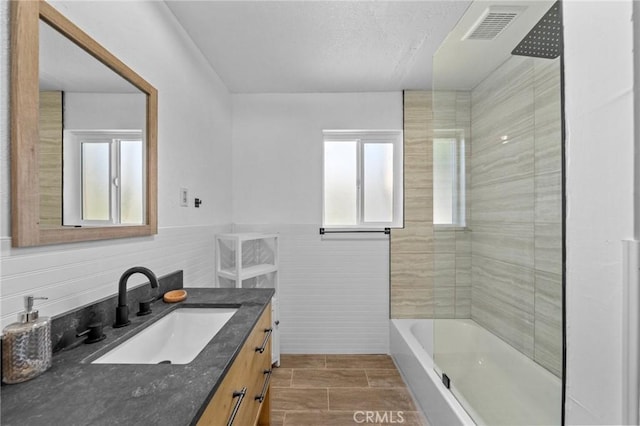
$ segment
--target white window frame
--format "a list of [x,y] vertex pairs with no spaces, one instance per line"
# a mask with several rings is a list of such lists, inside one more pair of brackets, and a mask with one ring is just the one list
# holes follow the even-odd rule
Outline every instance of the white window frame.
[[[434,223],[435,227],[440,229],[453,228],[466,228],[466,222],[466,147],[464,133],[463,129],[449,129],[445,130],[439,129],[434,130],[434,142],[439,139],[455,140],[454,176],[452,178],[454,189],[454,193],[452,199],[452,204],[453,218],[452,223]],[[434,220],[435,218],[436,201],[434,197]]]
[[[328,229],[350,229],[363,230],[367,229],[376,230],[386,228],[400,228],[404,227],[403,206],[403,132],[399,130],[323,130],[322,169],[322,226]],[[357,223],[349,225],[327,225],[325,218],[325,187],[324,146],[325,142],[339,142],[341,141],[350,142],[357,141],[357,201]],[[363,178],[364,172],[363,161],[364,145],[374,143],[392,143],[393,149],[393,198],[392,221],[386,222],[365,222],[364,217],[364,191]]]
[[[84,130],[64,129],[63,134],[63,226],[137,226],[141,224],[122,224],[120,217],[120,140],[139,140],[144,141],[143,132],[139,130]],[[110,144],[110,173],[111,177],[110,194],[110,220],[84,220],[82,214],[83,193],[82,188],[82,145],[86,142],[106,142]],[[142,156],[146,159],[146,144],[142,143]],[[146,200],[146,186],[143,182],[143,200]],[[146,217],[146,202],[143,202],[143,218]],[[146,176],[146,164],[142,164],[142,174]]]

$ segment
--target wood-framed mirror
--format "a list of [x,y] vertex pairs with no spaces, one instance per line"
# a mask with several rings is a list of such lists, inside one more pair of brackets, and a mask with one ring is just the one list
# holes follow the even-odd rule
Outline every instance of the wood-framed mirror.
[[[157,233],[157,92],[154,87],[50,5],[43,0],[12,0],[11,7],[11,197],[12,246],[17,247],[153,235]],[[78,51],[66,60],[60,56],[70,46]],[[77,64],[86,60],[81,55],[87,56],[90,71]],[[54,50],[55,60],[46,60],[47,50]],[[51,70],[59,65],[72,64],[73,68]],[[78,117],[90,116],[91,127]],[[110,74],[103,80],[97,76]],[[43,38],[53,35],[53,40]]]

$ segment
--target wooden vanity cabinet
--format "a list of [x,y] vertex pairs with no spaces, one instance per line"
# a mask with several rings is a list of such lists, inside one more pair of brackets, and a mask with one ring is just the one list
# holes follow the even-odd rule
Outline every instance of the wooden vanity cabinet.
[[196,425],[220,425],[229,426],[270,425],[269,383],[271,372],[271,350],[270,339],[272,331],[271,326],[271,308],[269,304],[264,311],[211,400],[198,421]]

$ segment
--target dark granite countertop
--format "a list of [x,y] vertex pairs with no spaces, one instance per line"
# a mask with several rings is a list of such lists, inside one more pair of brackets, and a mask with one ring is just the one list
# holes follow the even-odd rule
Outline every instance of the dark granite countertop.
[[[186,288],[188,295],[187,301],[175,304],[167,304],[160,300],[152,304],[153,313],[142,318],[130,313],[131,325],[117,329],[107,326],[103,329],[108,338],[98,343],[79,346],[54,354],[52,367],[41,376],[20,384],[2,385],[1,392],[1,425],[112,425],[116,424],[145,425],[185,425],[195,423],[206,406],[273,294],[273,289],[240,289]],[[184,365],[172,364],[90,364],[92,360],[105,353],[158,318],[179,307],[212,306],[238,307],[238,311],[192,362]]]

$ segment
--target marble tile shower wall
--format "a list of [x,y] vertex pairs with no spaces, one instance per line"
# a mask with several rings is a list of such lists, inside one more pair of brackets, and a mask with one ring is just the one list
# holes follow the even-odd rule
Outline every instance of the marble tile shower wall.
[[[435,93],[427,91],[404,91],[404,130],[405,224],[404,229],[393,229],[391,236],[390,265],[391,269],[391,318],[471,318],[471,238],[468,229],[438,228],[433,227],[432,181],[433,143],[432,135],[434,130],[453,130],[461,133],[466,140],[465,153],[467,169],[470,162],[469,136],[471,131],[471,92],[453,91],[442,91]],[[467,188],[470,182],[467,172]]]
[[470,187],[471,283],[471,317],[556,375],[560,375],[562,367],[561,312],[562,306],[561,215],[561,136],[560,69],[558,60],[537,59],[513,56],[473,90],[471,97],[471,128],[473,139],[471,151]]
[[434,318],[434,245],[432,187],[433,178],[432,169],[433,158],[432,153],[432,136],[433,130],[432,107],[432,94],[428,91],[404,91],[404,229],[392,229],[390,243],[390,310],[391,318]]
[[[470,318],[472,289],[471,284],[471,236],[468,228],[456,228],[436,226],[434,230],[434,318]],[[446,130],[453,130],[459,133],[465,144],[465,166],[466,188],[470,188],[470,172],[469,174],[471,147],[471,93],[467,91],[438,91],[433,94],[434,107],[433,111],[435,132]],[[470,216],[469,203],[466,203],[466,217]]]

